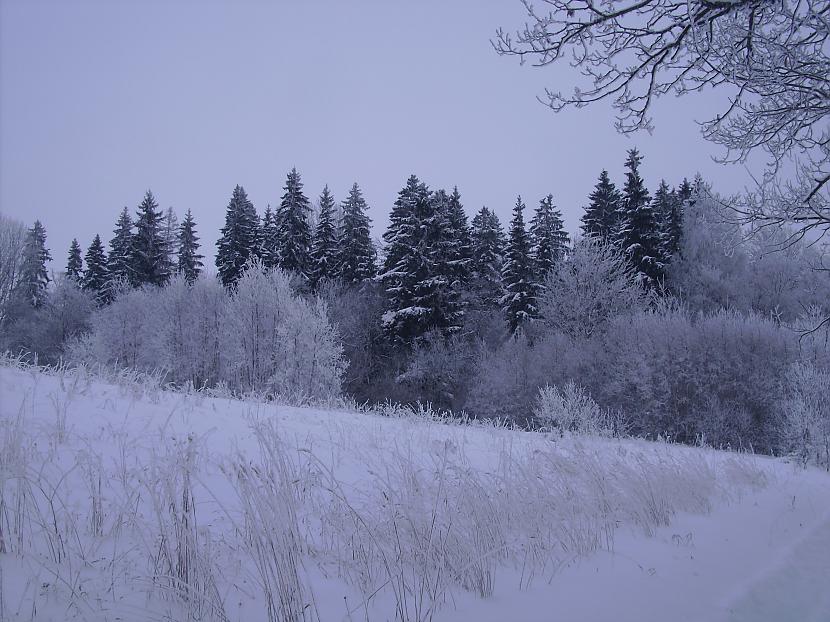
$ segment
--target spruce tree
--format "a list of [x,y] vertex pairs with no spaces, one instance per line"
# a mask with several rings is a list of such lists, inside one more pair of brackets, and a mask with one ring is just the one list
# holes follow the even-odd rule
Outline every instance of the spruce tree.
[[501,297],[501,271],[506,244],[506,238],[502,227],[497,215],[487,207],[483,207],[472,220],[471,239],[471,278],[473,287],[485,303],[497,304]]
[[460,287],[468,283],[471,274],[472,250],[471,232],[466,213],[461,202],[461,197],[457,187],[454,187],[452,192],[449,196],[446,208],[447,243],[451,246],[448,252],[449,274],[455,283],[455,288]]
[[76,282],[80,281],[83,266],[82,261],[81,248],[76,238],[71,243],[68,255],[66,270],[66,276]]
[[515,332],[519,327],[535,318],[537,314],[536,299],[536,283],[534,279],[530,237],[525,228],[523,213],[525,206],[519,196],[513,211],[502,272],[502,281],[504,293],[500,301],[503,310],[507,318],[511,331]]
[[428,271],[426,277],[418,286],[421,298],[421,306],[432,310],[428,320],[429,327],[441,329],[446,335],[460,329],[463,318],[463,306],[460,299],[461,288],[469,279],[469,230],[457,190],[454,191],[455,199],[441,188],[430,196],[431,209],[425,216],[422,226],[424,236],[423,249],[428,261]]
[[110,283],[109,287],[112,291],[119,282],[130,282],[130,262],[132,254],[133,234],[133,223],[127,207],[124,207],[114,229],[114,235],[109,244],[110,248],[107,261],[107,267]]
[[138,207],[135,225],[136,230],[133,236],[130,259],[130,278],[134,286],[141,286],[147,284],[161,286],[168,282],[171,267],[168,260],[166,244],[163,235],[163,218],[152,192],[148,189],[142,202]]
[[383,237],[387,244],[387,251],[381,280],[387,295],[387,310],[383,318],[384,329],[394,343],[409,344],[417,340],[432,328],[439,329],[446,333],[456,331],[460,323],[460,312],[454,290],[446,272],[447,267],[439,265],[449,251],[446,242],[449,197],[442,191],[433,197],[426,186],[413,174],[399,193],[390,217],[390,225]]
[[337,261],[336,275],[344,284],[356,284],[373,278],[376,274],[376,250],[370,235],[370,219],[366,213],[367,205],[358,184],[354,183],[347,198],[341,204],[342,216],[338,236]]
[[627,170],[621,205],[619,212],[619,225],[616,237],[616,244],[628,259],[640,282],[651,287],[658,285],[663,273],[663,263],[661,258],[659,222],[655,216],[650,197],[643,180],[639,173],[639,168],[642,158],[636,149],[631,149],[625,164]]
[[310,261],[309,257],[311,242],[311,233],[308,220],[311,209],[309,201],[302,191],[303,186],[300,175],[293,167],[288,175],[280,205],[275,215],[275,225],[279,260],[278,264],[281,269],[295,272],[304,277],[308,278],[310,271]]
[[263,217],[259,233],[260,247],[258,255],[261,259],[264,268],[269,269],[277,267],[279,262],[278,244],[274,213],[268,203]]
[[257,255],[258,223],[256,212],[243,187],[236,185],[226,211],[225,225],[221,231],[221,235],[217,243],[218,248],[215,262],[217,267],[220,279],[225,287],[232,287],[241,275],[245,268],[247,263]]
[[336,275],[338,246],[337,241],[337,228],[334,219],[335,202],[326,184],[320,197],[320,210],[312,241],[310,255],[310,285],[314,288],[323,281],[333,279]]
[[24,245],[19,279],[16,288],[18,298],[36,308],[42,306],[46,300],[47,294],[47,287],[50,280],[46,267],[46,262],[51,260],[51,256],[46,244],[46,231],[40,221],[36,220],[33,226],[27,230]]
[[536,279],[539,283],[543,282],[545,277],[566,255],[569,242],[569,236],[565,230],[561,213],[553,203],[553,196],[549,194],[541,200],[532,220],[530,229],[532,248],[531,254],[534,262]]
[[613,241],[617,224],[618,212],[621,201],[620,193],[609,177],[607,171],[603,170],[600,175],[599,180],[589,198],[590,202],[581,219],[583,235],[587,237],[591,236],[598,237],[602,242],[607,243]]
[[104,246],[99,235],[96,234],[85,255],[86,268],[81,279],[81,285],[84,290],[93,293],[99,305],[106,304],[110,299],[110,290],[109,285],[110,281],[107,264],[107,259]]
[[653,202],[653,208],[658,224],[660,236],[660,259],[666,265],[679,252],[682,229],[683,200],[675,189],[670,190],[666,181],[662,180],[655,194]]
[[198,253],[200,245],[195,226],[195,221],[189,208],[179,229],[177,243],[178,250],[177,267],[178,272],[182,274],[186,282],[190,284],[196,281],[202,269],[204,256]]

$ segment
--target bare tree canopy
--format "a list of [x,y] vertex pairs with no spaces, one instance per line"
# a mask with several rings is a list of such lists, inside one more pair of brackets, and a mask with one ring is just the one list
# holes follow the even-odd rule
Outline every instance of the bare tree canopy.
[[725,148],[721,162],[744,162],[755,150],[767,153],[767,168],[756,179],[758,187],[733,206],[743,221],[762,225],[795,223],[798,239],[809,233],[822,237],[830,230],[830,60],[830,1],[817,0],[544,0],[536,3],[522,0],[529,20],[514,36],[500,29],[493,43],[497,51],[540,66],[569,61],[586,79],[568,95],[546,90],[546,101],[555,111],[609,99],[617,111],[617,127],[622,133],[651,128],[651,108],[656,99],[669,93],[681,95],[717,86],[730,88],[729,103],[719,115],[701,123],[705,138]]

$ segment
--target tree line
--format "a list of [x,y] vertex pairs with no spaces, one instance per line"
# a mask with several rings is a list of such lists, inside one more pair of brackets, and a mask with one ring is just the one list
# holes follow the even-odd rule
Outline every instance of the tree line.
[[[380,259],[372,237],[368,207],[357,182],[338,206],[327,185],[320,196],[313,226],[311,202],[304,192],[300,174],[293,168],[288,174],[279,206],[273,212],[269,204],[261,218],[241,185],[235,186],[226,209],[225,223],[217,240],[216,269],[223,286],[233,287],[249,263],[257,259],[265,269],[277,268],[293,274],[304,291],[315,292],[326,282],[356,286],[376,279],[385,294],[384,331],[390,343],[409,346],[434,329],[448,336],[462,329],[465,310],[499,307],[513,332],[539,317],[537,300],[547,274],[567,256],[570,238],[551,193],[540,200],[527,227],[521,195],[517,199],[506,235],[494,211],[483,206],[469,222],[458,188],[432,190],[415,175],[410,176],[393,205]],[[147,191],[133,218],[125,207],[119,216],[107,249],[97,234],[84,255],[77,239],[72,240],[64,273],[93,295],[99,305],[109,304],[122,284],[164,286],[177,272],[192,284],[204,269],[195,219],[189,210],[180,224],[172,207],[163,213],[151,191]],[[657,289],[679,244],[683,206],[690,198],[693,190],[686,179],[676,191],[662,181],[652,201],[638,170],[642,158],[635,148],[628,153],[625,182],[620,192],[603,170],[582,217],[582,234],[620,247],[643,286]],[[36,308],[43,302],[49,278],[45,263],[50,259],[44,226],[38,220],[28,232],[18,295]]]
[[[493,211],[484,206],[468,220],[459,190],[432,189],[412,175],[397,195],[381,245],[372,240],[366,202],[356,183],[340,203],[324,187],[315,213],[296,170],[289,172],[280,204],[259,215],[241,186],[234,187],[217,247],[215,276],[205,274],[197,226],[191,213],[179,225],[172,210],[162,212],[149,192],[133,218],[127,210],[121,212],[107,250],[97,235],[85,256],[73,241],[65,274],[49,284],[47,237],[41,222],[27,230],[5,218],[0,229],[0,348],[39,355],[41,362],[69,361],[158,370],[172,383],[326,399],[343,391],[359,402],[431,403],[434,408],[533,427],[569,425],[550,415],[550,404],[566,401],[566,394],[596,401],[592,411],[633,434],[778,452],[794,446],[792,416],[805,418],[800,439],[828,438],[830,424],[802,404],[824,404],[814,393],[830,370],[826,331],[809,332],[830,310],[830,277],[820,245],[788,242],[789,231],[763,228],[752,232],[721,216],[719,196],[699,177],[673,188],[661,181],[652,195],[639,172],[642,157],[632,149],[619,187],[604,170],[587,198],[578,236],[570,237],[552,195],[542,197],[526,221],[526,203],[518,196],[506,229]],[[21,251],[9,255],[6,241]]]

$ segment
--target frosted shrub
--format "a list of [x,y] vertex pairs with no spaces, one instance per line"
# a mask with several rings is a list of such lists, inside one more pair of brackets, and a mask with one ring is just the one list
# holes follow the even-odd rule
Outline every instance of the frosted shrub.
[[158,328],[166,319],[159,313],[158,304],[159,290],[150,286],[139,289],[122,288],[111,305],[100,310],[94,315],[92,323],[94,330],[68,346],[68,358],[75,363],[113,365],[144,371],[151,371],[162,367],[164,351]]
[[339,398],[341,381],[345,365],[338,336],[329,322],[326,305],[318,300],[308,301],[294,294],[287,275],[278,270],[264,271],[261,264],[255,263],[244,272],[231,294],[213,277],[203,277],[189,285],[182,277],[176,277],[164,288],[121,289],[112,304],[96,313],[91,332],[70,344],[70,360],[79,364],[112,366],[144,372],[157,372],[174,385],[203,389],[226,386],[232,391],[267,393],[294,401]]
[[602,412],[597,404],[584,388],[576,384],[572,381],[568,381],[561,389],[547,385],[540,388],[534,414],[545,426],[558,429],[560,433],[571,432],[579,434],[598,432],[602,427]]
[[345,366],[336,333],[329,323],[325,304],[319,301],[309,302],[295,296],[291,290],[288,275],[278,270],[262,271],[261,266],[254,264],[246,270],[237,283],[236,290],[227,306],[224,329],[226,344],[225,353],[236,372],[238,385],[244,391],[268,391],[277,395],[292,398],[331,398],[339,395],[342,375]]
[[221,337],[223,332],[223,315],[228,296],[217,278],[203,275],[190,285],[181,274],[171,280],[169,285],[160,291],[161,307],[167,320],[159,327],[164,346],[165,357],[164,366],[170,370],[170,380],[181,385],[188,383],[197,388],[216,385],[223,378]]
[[637,282],[626,258],[613,247],[588,237],[577,243],[566,261],[559,263],[548,275],[539,300],[540,311],[546,325],[574,338],[588,337],[602,332],[613,318],[623,313],[645,308],[648,298],[646,293]]
[[805,466],[812,461],[830,471],[830,400],[830,372],[802,364],[796,364],[790,370],[787,376],[789,391],[782,403],[784,422],[783,436],[790,451],[796,455]]

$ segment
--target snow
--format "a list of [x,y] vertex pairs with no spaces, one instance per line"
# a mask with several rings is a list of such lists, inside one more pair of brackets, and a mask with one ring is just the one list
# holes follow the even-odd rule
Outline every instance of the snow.
[[[168,488],[177,491],[184,463],[192,466],[200,586],[212,579],[227,620],[267,620],[264,587],[241,513],[245,501],[233,469],[266,464],[273,455],[286,456],[296,507],[280,498],[269,507],[284,518],[261,525],[258,535],[288,537],[282,529],[295,511],[301,558],[297,562],[303,597],[314,603],[298,619],[545,621],[765,621],[830,619],[830,475],[777,460],[634,440],[556,439],[507,429],[443,424],[433,421],[167,392],[133,378],[112,376],[109,383],[75,371],[48,374],[7,366],[0,371],[0,487],[5,505],[0,517],[8,553],[0,554],[0,620],[99,620],[200,619],[171,590],[159,585],[158,559],[171,518],[165,502],[176,506],[181,496],[163,496]],[[47,521],[30,520],[19,542],[12,528],[22,483],[37,483],[54,501],[57,530]],[[466,589],[444,565],[428,566],[428,554],[464,573],[473,564],[492,585],[492,594],[482,598],[473,586]],[[93,491],[89,474],[102,476],[103,529],[97,536],[91,529]],[[43,498],[34,494],[24,518],[51,517]],[[56,562],[48,535],[59,530],[65,555]],[[386,566],[359,561],[386,550]],[[418,586],[437,596],[435,603],[407,591]],[[255,434],[257,424],[274,424],[275,436]],[[388,535],[390,520],[404,546],[397,550]],[[503,540],[503,556],[492,541],[476,542],[475,534]],[[405,616],[396,615],[400,591],[404,590]],[[487,552],[460,563],[471,550]],[[431,582],[419,583],[418,565]],[[155,512],[151,500],[160,499],[161,511]]]

